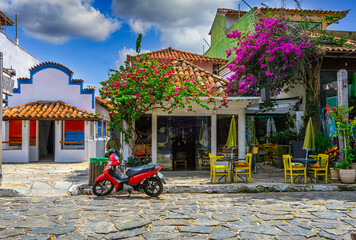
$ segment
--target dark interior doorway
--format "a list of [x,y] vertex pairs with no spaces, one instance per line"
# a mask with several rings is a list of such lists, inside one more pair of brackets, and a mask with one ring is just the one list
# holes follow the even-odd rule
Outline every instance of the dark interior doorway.
[[193,117],[174,117],[173,120],[173,126],[174,132],[172,137],[172,141],[173,147],[172,145],[173,159],[173,170],[196,170],[195,151],[196,127],[196,119]]
[[54,161],[54,144],[55,131],[54,127],[55,125],[54,121],[39,121],[39,160],[42,161]]

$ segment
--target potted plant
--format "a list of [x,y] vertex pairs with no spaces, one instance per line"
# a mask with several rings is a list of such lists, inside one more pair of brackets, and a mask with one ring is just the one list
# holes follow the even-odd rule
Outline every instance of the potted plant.
[[331,176],[331,180],[340,180],[339,172],[339,168],[336,163],[336,162],[338,158],[339,151],[337,147],[331,147],[333,148],[329,148],[323,153],[329,156],[329,163]]
[[356,176],[356,169],[351,169],[351,164],[355,158],[355,150],[353,149],[354,139],[352,135],[353,128],[356,126],[356,119],[355,119],[349,121],[348,117],[347,117],[351,110],[352,111],[353,107],[348,108],[347,110],[345,106],[340,106],[336,108],[333,106],[331,110],[329,106],[327,106],[326,109],[335,122],[336,124],[336,129],[335,133],[332,137],[340,137],[344,144],[344,148],[342,151],[345,155],[342,161],[336,165],[341,169],[339,170],[341,182],[346,183],[354,183]]

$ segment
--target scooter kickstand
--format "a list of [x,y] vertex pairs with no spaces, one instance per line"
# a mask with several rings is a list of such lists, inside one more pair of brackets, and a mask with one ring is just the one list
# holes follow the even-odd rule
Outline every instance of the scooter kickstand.
[[128,190],[129,194],[128,196],[129,198],[132,193],[132,190]]

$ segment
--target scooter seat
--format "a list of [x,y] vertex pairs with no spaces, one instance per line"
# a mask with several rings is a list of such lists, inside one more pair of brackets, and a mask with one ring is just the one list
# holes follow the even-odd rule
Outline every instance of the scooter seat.
[[137,167],[134,167],[127,169],[126,174],[128,177],[131,177],[135,175],[139,175],[138,174],[146,172],[151,171],[156,168],[156,165],[154,164],[149,164],[141,166]]

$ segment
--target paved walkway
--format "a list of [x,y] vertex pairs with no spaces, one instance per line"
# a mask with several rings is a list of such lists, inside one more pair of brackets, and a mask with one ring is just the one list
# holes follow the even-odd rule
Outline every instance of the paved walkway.
[[[335,191],[352,190],[356,191],[356,184],[348,185],[344,185],[339,182],[328,180],[328,184],[324,184],[324,179],[320,180],[320,184],[314,184],[308,179],[308,184],[284,184],[284,175],[283,170],[266,165],[264,173],[260,168],[258,173],[252,173],[252,184],[243,183],[241,179],[236,183],[228,184],[224,182],[224,179],[216,184],[210,183],[210,175],[209,171],[162,171],[167,183],[164,187],[165,192],[174,193],[196,192],[201,193],[222,193],[245,192],[265,192],[316,191]],[[31,196],[58,196],[66,194],[69,187],[75,185],[80,187],[80,194],[91,194],[91,188],[88,184],[88,163],[32,163],[28,164],[3,164],[3,183],[0,189],[0,196],[14,196],[18,195]]]
[[34,197],[0,198],[0,239],[22,239],[26,240],[39,239],[117,239],[147,239],[256,239],[301,240],[305,239],[318,240],[323,238],[351,240],[351,233],[356,233],[356,195],[352,192],[307,192],[303,193],[277,193],[237,194],[163,194],[158,198],[150,198],[140,194],[136,194],[129,198],[126,194],[99,198],[91,196]]

